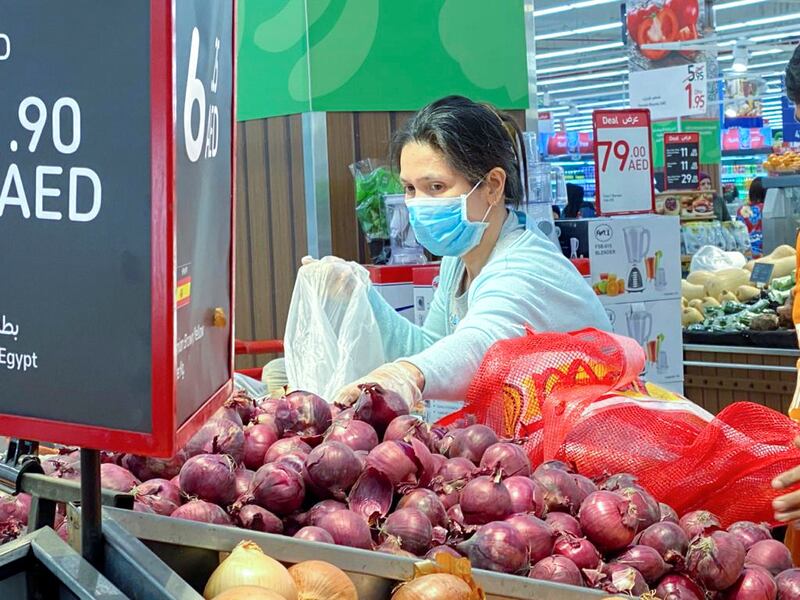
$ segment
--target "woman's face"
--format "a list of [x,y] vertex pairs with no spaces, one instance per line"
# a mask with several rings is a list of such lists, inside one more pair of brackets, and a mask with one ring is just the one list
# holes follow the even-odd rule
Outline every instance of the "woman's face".
[[712,189],[712,183],[710,179],[709,178],[705,178],[700,181],[699,186],[700,191],[707,192],[711,191]]
[[[411,141],[402,148],[400,159],[400,176],[405,192],[406,199],[425,197],[446,199],[469,193],[475,185],[461,173],[452,168],[442,153],[428,144]],[[493,169],[469,196],[467,202],[467,213],[470,221],[480,221],[484,218],[489,207],[496,204],[501,200],[505,182],[505,172],[501,169]],[[502,177],[498,176],[498,170]]]

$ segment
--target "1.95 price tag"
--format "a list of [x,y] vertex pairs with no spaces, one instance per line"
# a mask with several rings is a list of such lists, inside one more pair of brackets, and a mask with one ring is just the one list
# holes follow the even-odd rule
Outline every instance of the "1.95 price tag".
[[596,202],[598,214],[607,215],[652,212],[654,208],[653,167],[651,144],[650,116],[648,110],[623,110],[621,111],[595,111],[593,118],[595,141]]

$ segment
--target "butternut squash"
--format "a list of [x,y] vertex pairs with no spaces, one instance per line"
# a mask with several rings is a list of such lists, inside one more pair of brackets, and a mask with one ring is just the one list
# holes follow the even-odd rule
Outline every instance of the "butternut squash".
[[682,297],[681,300],[681,305],[682,309],[688,307],[688,300],[684,297]]
[[683,309],[681,318],[683,327],[685,327],[692,324],[701,323],[704,321],[704,317],[702,313],[696,309],[689,307],[690,308]]
[[689,302],[689,307],[694,308],[699,311],[699,312],[704,313],[703,306],[704,308],[703,300],[699,299],[694,299],[690,301]]
[[721,306],[718,300],[712,297],[706,297],[705,299],[704,297],[702,304],[704,308],[713,307],[719,307]]
[[720,296],[719,301],[722,303],[729,301],[734,302],[738,302],[738,299],[734,293],[726,289]]
[[706,295],[719,299],[724,291],[732,291],[737,290],[739,286],[746,285],[749,281],[751,273],[743,269],[725,269],[713,274],[713,278],[708,281],[705,287]]
[[690,301],[691,300],[698,299],[702,300],[706,295],[704,286],[692,284],[685,280],[682,280],[681,287],[681,293],[682,297]]
[[739,302],[745,303],[758,298],[760,295],[760,290],[752,285],[743,285],[738,287],[736,291],[736,296]]
[[781,245],[768,255],[763,257],[766,259],[777,260],[789,257],[796,257],[796,252],[795,248],[789,245]]
[[744,269],[750,272],[752,272],[753,269],[756,261],[754,260],[749,260],[744,267]]
[[[770,280],[787,276],[794,272],[797,267],[796,259],[795,256],[790,256],[774,260],[764,261],[769,264],[773,264],[774,268]],[[761,262],[761,260],[756,262]]]
[[686,280],[691,284],[705,286],[710,279],[713,278],[713,273],[708,271],[694,271],[687,276]]

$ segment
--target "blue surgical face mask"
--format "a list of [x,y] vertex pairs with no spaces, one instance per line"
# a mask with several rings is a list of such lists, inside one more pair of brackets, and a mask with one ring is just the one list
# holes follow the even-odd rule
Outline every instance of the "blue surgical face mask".
[[434,255],[460,257],[476,247],[480,242],[488,226],[486,219],[491,209],[490,205],[480,223],[471,221],[467,218],[467,199],[481,183],[480,181],[467,193],[459,196],[442,198],[418,197],[406,200],[411,225],[418,241]]

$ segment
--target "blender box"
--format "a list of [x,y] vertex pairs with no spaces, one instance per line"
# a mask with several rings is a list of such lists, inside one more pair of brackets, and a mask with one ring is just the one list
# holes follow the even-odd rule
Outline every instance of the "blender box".
[[414,322],[414,290],[413,277],[414,267],[410,265],[370,265],[366,267],[370,275],[371,282],[378,293],[399,313],[410,321]]
[[417,325],[422,326],[429,311],[435,292],[438,287],[439,283],[440,264],[434,264],[415,267],[413,271],[413,289],[414,311],[414,321]]
[[680,225],[678,217],[655,215],[633,215],[590,219],[560,220],[557,225],[562,252],[571,259],[589,258],[591,272],[590,283],[604,305],[620,304],[680,298],[681,273],[680,252]]
[[679,383],[683,381],[683,347],[681,317],[681,299],[606,305],[605,309],[613,328],[614,333],[635,339],[645,352],[646,364],[641,378],[650,381],[659,385]]

